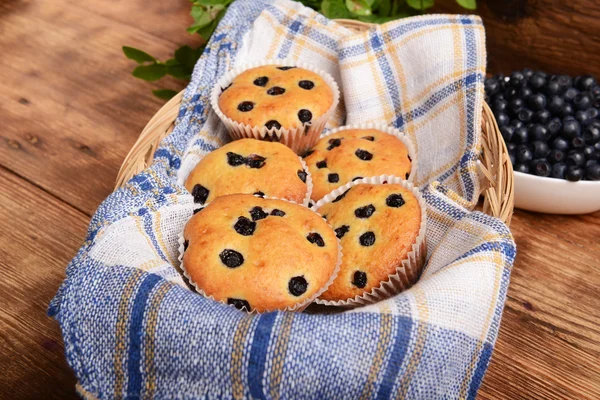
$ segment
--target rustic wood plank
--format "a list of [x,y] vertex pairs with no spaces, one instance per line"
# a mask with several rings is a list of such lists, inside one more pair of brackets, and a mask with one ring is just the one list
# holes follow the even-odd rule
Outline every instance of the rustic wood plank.
[[66,363],[60,330],[57,323],[45,314],[49,303],[64,278],[65,268],[84,238],[88,221],[88,217],[40,189],[4,169],[0,168],[0,250],[0,269],[4,272],[0,282],[0,363],[2,372],[0,376],[0,399],[37,399],[48,398],[61,399],[76,398],[74,390],[75,376]]
[[600,255],[600,212],[582,216],[555,216],[516,211],[511,228],[517,244],[517,259],[512,273],[508,296],[499,337],[489,370],[484,380],[480,393],[482,399],[510,398],[547,399],[600,399],[600,292],[600,274],[598,270]]
[[[127,44],[143,48],[159,57],[172,55],[175,45],[156,36],[112,19],[97,15],[83,8],[44,0],[38,3],[1,3],[0,8],[3,17],[0,50],[4,56],[0,60],[0,95],[0,117],[4,128],[0,133],[0,163],[89,214],[93,213],[99,202],[111,192],[119,166],[145,124],[164,102],[152,96],[151,88],[158,88],[158,84],[151,85],[129,76],[134,64],[123,56],[120,46]],[[173,14],[182,20],[178,37],[190,39],[185,31],[185,15],[176,9]],[[111,10],[111,1],[93,3],[98,9]],[[168,80],[163,84],[179,91],[184,84]],[[145,2],[137,1],[138,12],[143,11]]]
[[[485,25],[488,54],[488,71],[495,73],[500,72],[507,73],[527,67],[543,70],[549,73],[558,73],[576,75],[591,74],[600,77],[600,2],[587,0],[558,1],[554,0],[478,0],[476,13],[482,16]],[[471,13],[461,8],[453,1],[438,1],[434,12]]]

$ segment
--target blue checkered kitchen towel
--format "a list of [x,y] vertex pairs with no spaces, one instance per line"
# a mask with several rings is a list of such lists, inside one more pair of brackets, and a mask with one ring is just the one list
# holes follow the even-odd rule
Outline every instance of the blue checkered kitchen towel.
[[[162,141],[152,165],[106,199],[91,221],[86,241],[68,268],[66,278],[48,311],[60,322],[69,364],[76,371],[81,395],[99,398],[274,398],[296,399],[421,398],[474,398],[488,365],[499,327],[516,247],[508,230],[500,221],[472,210],[479,193],[476,165],[479,148],[485,62],[484,31],[479,17],[436,15],[398,20],[360,34],[350,31],[299,4],[284,0],[239,0],[232,4],[198,63],[184,99],[174,132]],[[385,120],[408,134],[416,146],[420,164],[416,181],[423,189],[428,208],[428,263],[419,284],[394,298],[370,306],[331,315],[277,312],[256,316],[204,298],[184,288],[177,270],[177,236],[192,213],[192,199],[181,183],[198,160],[227,140],[223,128],[209,106],[209,93],[217,78],[236,64],[264,58],[302,59],[330,72],[341,85],[344,101],[328,125]]]

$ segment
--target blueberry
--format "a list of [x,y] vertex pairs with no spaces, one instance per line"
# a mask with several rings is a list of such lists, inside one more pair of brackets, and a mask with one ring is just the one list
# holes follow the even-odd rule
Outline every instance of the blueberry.
[[523,109],[525,105],[524,101],[520,98],[515,98],[510,101],[509,105],[509,109],[515,114],[516,114]]
[[511,162],[512,165],[515,165],[517,163],[516,156],[515,152],[513,151],[509,151],[509,158]]
[[510,152],[514,152],[516,149],[517,145],[514,143],[506,143],[507,150]]
[[340,239],[349,231],[349,226],[347,225],[343,225],[340,227],[335,229],[336,237]]
[[530,109],[536,111],[543,110],[546,105],[546,98],[543,94],[539,93],[538,94],[534,94],[530,96],[528,100],[528,104]]
[[341,139],[337,138],[335,139],[331,139],[328,141],[329,145],[327,149],[327,150],[331,150],[336,147],[339,147],[341,144]]
[[524,144],[528,142],[528,137],[529,139],[527,127],[522,126],[514,130],[515,131],[513,137],[513,142],[519,144]]
[[236,268],[242,265],[244,261],[242,254],[234,250],[226,249],[221,252],[219,256],[223,264],[230,268]]
[[196,184],[193,188],[192,193],[191,193],[194,199],[194,202],[197,203],[204,204],[206,201],[209,195],[210,191],[206,188],[200,184]]
[[344,198],[349,191],[351,189],[349,189],[344,192],[336,197],[332,202],[333,203],[334,203],[338,202]]
[[520,110],[517,116],[518,119],[524,123],[526,123],[530,121],[533,115],[533,113],[531,110],[527,109],[523,108],[525,109]]
[[592,107],[588,109],[585,112],[589,120],[595,120],[600,114],[600,110],[599,112],[598,108]]
[[535,141],[532,143],[533,149],[533,154],[534,158],[543,158],[545,157],[549,154],[550,150],[548,144],[544,141],[537,140],[539,141]]
[[305,184],[306,182],[307,173],[303,170],[298,170],[297,173],[298,176]]
[[550,176],[552,168],[550,164],[544,159],[538,159],[540,160],[536,160],[532,161],[531,165],[531,169],[532,169],[535,175],[539,176],[546,177]]
[[574,119],[568,119],[563,122],[562,132],[562,136],[566,139],[572,139],[577,136],[581,134],[581,128],[579,123]]
[[262,87],[265,87],[269,79],[265,76],[261,76],[263,77],[256,78],[253,83],[254,83],[254,85]]
[[276,68],[283,71],[287,71],[287,70],[295,68],[294,66],[280,66],[282,67],[278,67]]
[[522,72],[524,76],[527,80],[533,76],[534,72],[534,71],[528,68],[526,68],[522,70]]
[[557,150],[563,151],[567,151],[569,148],[569,144],[565,139],[558,137],[560,138],[556,138],[552,143],[552,147]]
[[301,109],[298,113],[298,117],[301,122],[303,123],[307,123],[311,121],[312,119],[312,112],[306,109]]
[[370,232],[363,233],[359,238],[359,242],[361,245],[366,247],[371,246],[375,243],[375,235],[373,232],[369,231]]
[[514,171],[517,172],[525,173],[529,173],[529,168],[527,164],[515,164],[514,167]]
[[288,289],[291,294],[295,296],[300,296],[304,293],[305,293],[308,287],[308,283],[304,277],[305,276],[299,276],[291,278],[288,284]]
[[318,162],[317,161],[316,165],[318,169],[327,168],[327,164],[326,160],[323,160]]
[[553,164],[559,163],[563,161],[565,158],[565,153],[560,150],[554,149],[552,150],[551,150],[547,158]]
[[360,271],[356,270],[353,276],[352,284],[357,287],[359,288],[363,288],[366,286],[367,282],[367,276],[365,272]]
[[576,136],[578,137],[574,137],[571,141],[571,148],[576,149],[580,149],[584,147],[585,146],[585,142],[583,138],[580,136]]
[[270,214],[270,215],[275,216],[282,217],[286,215],[287,214],[283,211],[278,209],[273,209]]
[[274,120],[269,120],[269,121],[265,123],[265,127],[269,130],[274,129],[279,129],[281,128],[281,124],[278,121]]
[[529,87],[523,86],[519,91],[519,95],[523,100],[527,100],[533,93],[533,92]]
[[246,158],[238,154],[231,152],[227,152],[227,161],[230,166],[237,166],[242,165],[246,163]]
[[581,180],[584,176],[584,170],[585,169],[574,166],[568,166],[565,174],[565,178],[569,181],[576,182]]
[[596,164],[588,166],[586,169],[586,175],[587,179],[591,180],[596,181],[600,180],[600,164],[596,163]]
[[251,311],[251,309],[249,303],[245,300],[232,298],[228,298],[227,300],[227,304],[230,305],[234,306],[236,309],[241,310]]
[[492,108],[494,112],[494,114],[504,113],[507,111],[508,107],[508,102],[503,99],[496,99],[492,104]]
[[578,110],[580,111],[576,111],[575,115],[575,119],[579,122],[581,126],[585,126],[588,125],[591,121],[586,111]]
[[565,179],[566,169],[567,171],[567,166],[563,163],[558,163],[554,165],[553,164],[551,175],[554,178],[561,179]]
[[591,126],[586,127],[586,128],[583,133],[583,137],[586,143],[587,144],[592,145],[599,142],[600,140],[600,128],[591,125]]
[[268,215],[268,214],[262,210],[262,208],[258,206],[255,206],[257,207],[253,207],[250,211],[250,214],[253,221],[256,221],[261,220],[269,216]]
[[514,87],[520,87],[524,85],[525,83],[525,77],[520,71],[516,71],[511,74],[509,84]]
[[578,151],[572,150],[567,153],[566,162],[567,166],[577,166],[577,167],[581,166],[585,164],[585,156],[582,151]]
[[315,244],[319,247],[324,247],[325,245],[325,243],[321,235],[315,232],[312,232],[306,237],[309,242]]
[[258,169],[262,168],[265,164],[266,158],[259,155],[253,154],[252,154],[247,157],[247,164],[250,168],[254,168]]
[[548,139],[548,129],[542,125],[540,124],[534,124],[528,129],[529,133],[529,137],[528,139],[532,141],[544,141]]
[[590,76],[581,76],[578,82],[578,88],[581,90],[589,90],[593,88],[596,84],[596,81],[594,77]]
[[584,155],[586,160],[595,160],[595,154],[596,152],[594,147],[592,146],[585,146],[583,149],[583,153]]
[[285,89],[277,86],[274,86],[267,90],[267,94],[272,96],[281,95],[285,93]]
[[574,113],[574,109],[572,105],[567,103],[563,107],[560,114],[562,117],[566,117],[570,116]]
[[373,154],[365,150],[361,149],[357,149],[355,153],[356,156],[360,159],[364,161],[368,161],[372,159],[373,158]]
[[390,207],[398,208],[404,205],[406,203],[405,202],[401,194],[397,193],[399,194],[393,194],[389,195],[386,199],[386,205]]
[[551,117],[551,113],[548,110],[544,109],[536,112],[534,114],[532,118],[533,122],[535,122],[541,124],[545,124],[549,122]]
[[493,78],[489,78],[491,79],[486,79],[484,83],[484,87],[485,91],[488,96],[491,96],[499,91],[500,87],[497,80]]
[[572,80],[570,76],[566,75],[560,75],[559,77],[558,75],[557,81],[561,88],[564,90],[572,86]]
[[519,120],[517,119],[512,119],[510,122],[510,126],[512,126],[516,129],[518,129],[525,126],[525,124]]
[[253,234],[256,227],[256,222],[251,221],[247,218],[243,216],[240,216],[234,226],[235,231],[239,234],[245,236],[249,236]]
[[254,106],[254,103],[249,101],[245,101],[240,103],[239,102],[237,109],[242,112],[247,112],[252,110]]
[[586,94],[579,93],[573,100],[573,104],[577,110],[586,110],[592,106],[592,99]]
[[310,90],[314,88],[314,86],[315,86],[313,82],[309,80],[302,80],[298,82],[299,87],[300,87],[306,90]]
[[508,115],[504,113],[498,113],[496,116],[496,120],[498,124],[500,127],[506,125],[510,122],[510,119]]
[[562,97],[558,96],[552,96],[551,98],[550,96],[550,100],[548,103],[547,108],[552,114],[556,115],[560,115],[565,104],[564,100]]
[[546,78],[541,74],[536,72],[529,79],[529,85],[532,89],[536,90],[540,90],[541,89],[545,86],[546,82]]
[[509,126],[504,126],[500,128],[500,133],[501,131],[502,136],[507,143],[511,141],[512,140],[515,129],[512,126],[508,125]]
[[366,140],[370,141],[374,141],[375,140],[374,136],[365,136],[363,137],[360,138]]
[[579,93],[579,92],[576,88],[570,87],[565,92],[563,96],[566,101],[572,102],[574,99]]
[[550,96],[559,94],[561,92],[561,88],[557,81],[551,81],[549,82],[548,82],[545,88],[545,90],[546,94]]
[[587,160],[584,166],[585,169],[589,168],[589,167],[598,163],[598,160]]
[[332,173],[328,175],[328,181],[331,183],[337,183],[339,180],[339,175],[336,173]]
[[368,218],[373,215],[373,214],[376,210],[376,208],[371,204],[369,204],[369,205],[357,208],[355,211],[355,215],[357,218],[364,219]]
[[548,122],[546,126],[550,135],[550,137],[554,137],[562,128],[562,123],[560,119],[558,118],[553,118]]
[[527,163],[533,159],[533,154],[531,150],[525,145],[521,145],[517,150],[516,155],[517,161],[520,163]]

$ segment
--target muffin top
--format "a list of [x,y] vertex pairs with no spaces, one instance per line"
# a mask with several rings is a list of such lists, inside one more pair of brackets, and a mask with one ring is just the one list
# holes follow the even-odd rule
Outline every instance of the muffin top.
[[324,79],[315,73],[302,68],[267,65],[246,70],[233,79],[230,86],[224,88],[219,98],[219,107],[224,115],[239,123],[247,125],[261,127],[265,126],[269,129],[289,128],[297,128],[310,123],[325,114],[333,103],[333,92]]
[[302,204],[307,196],[307,175],[299,158],[294,152],[283,144],[260,141],[253,139],[241,139],[230,143],[217,149],[205,156],[191,172],[185,182],[186,189],[192,193],[195,202],[201,204],[207,203],[220,196],[228,194],[243,193],[282,198],[297,202]]
[[403,142],[395,136],[375,129],[347,129],[323,138],[303,157],[311,174],[313,184],[312,199],[318,201],[333,190],[353,180],[385,174],[392,175],[407,179],[411,170],[411,160],[407,148]]
[[421,222],[421,210],[417,199],[411,191],[398,184],[358,184],[328,203],[319,208],[318,212],[324,216],[333,228],[342,245],[343,257],[339,274],[331,286],[321,295],[319,299],[331,301],[346,300],[368,292],[379,286],[382,281],[387,281],[389,274],[394,274],[412,248],[418,236]]
[[332,229],[320,215],[305,207],[282,200],[259,198],[251,195],[235,194],[217,198],[191,218],[184,229],[185,251],[183,258],[183,266],[193,282],[207,295],[241,309],[263,311],[286,308],[312,299],[328,283],[338,262],[338,242]]

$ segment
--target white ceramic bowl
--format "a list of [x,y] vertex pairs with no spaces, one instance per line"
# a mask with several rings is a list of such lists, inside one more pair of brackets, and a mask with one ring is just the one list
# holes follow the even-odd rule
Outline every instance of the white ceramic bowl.
[[522,209],[539,212],[555,214],[585,214],[600,210],[600,181],[587,181],[571,182],[560,179],[548,178],[517,172],[515,172],[514,187],[515,185],[515,207]]

